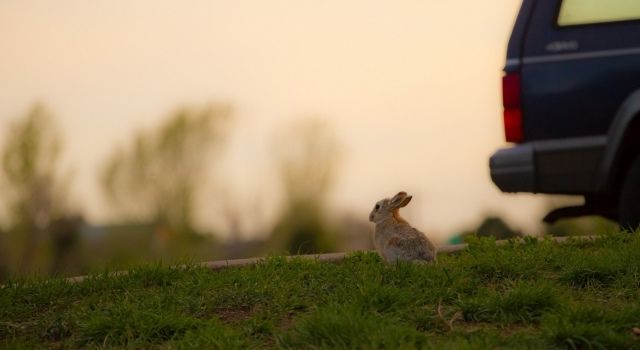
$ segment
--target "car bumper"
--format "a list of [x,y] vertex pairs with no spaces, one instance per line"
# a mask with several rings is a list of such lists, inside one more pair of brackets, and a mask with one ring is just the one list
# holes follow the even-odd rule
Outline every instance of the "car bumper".
[[519,192],[561,194],[588,194],[597,193],[597,173],[607,142],[606,136],[599,136],[558,140],[550,140],[530,142],[497,151],[490,157],[490,166],[491,178],[502,192]]

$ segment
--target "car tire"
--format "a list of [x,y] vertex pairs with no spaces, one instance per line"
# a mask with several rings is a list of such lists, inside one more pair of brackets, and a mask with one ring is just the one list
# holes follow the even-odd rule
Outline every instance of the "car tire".
[[638,156],[631,165],[627,173],[621,188],[618,205],[619,215],[619,222],[622,229],[626,229],[630,231],[634,231],[640,228],[640,156]]

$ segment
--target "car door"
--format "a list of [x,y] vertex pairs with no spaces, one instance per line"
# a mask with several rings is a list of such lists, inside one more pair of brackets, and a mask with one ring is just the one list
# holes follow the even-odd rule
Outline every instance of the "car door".
[[521,60],[522,97],[525,141],[600,135],[606,134],[616,112],[623,100],[635,90],[640,89],[640,0],[540,0],[535,3],[525,36]]

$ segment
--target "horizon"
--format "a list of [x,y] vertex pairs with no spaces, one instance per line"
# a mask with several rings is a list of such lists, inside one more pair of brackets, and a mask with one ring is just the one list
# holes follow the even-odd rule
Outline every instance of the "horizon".
[[219,185],[206,190],[198,221],[201,226],[228,231],[224,210],[228,206],[240,213],[244,233],[251,236],[271,224],[281,201],[269,147],[278,130],[307,117],[319,117],[334,128],[344,153],[329,200],[331,216],[351,215],[365,220],[374,202],[404,189],[415,197],[404,215],[413,225],[440,241],[453,233],[476,227],[485,215],[501,216],[515,229],[532,234],[540,233],[545,196],[502,194],[489,179],[488,158],[495,149],[506,146],[502,129],[500,83],[509,35],[519,3],[508,1],[473,2],[460,0],[444,3],[409,1],[394,5],[359,1],[317,3],[309,1],[275,0],[261,3],[197,1],[189,4],[140,2],[126,3],[65,1],[54,4],[35,2],[6,2],[0,5],[0,50],[5,53],[0,69],[4,82],[0,87],[0,118],[4,131],[8,122],[25,114],[39,100],[55,115],[65,137],[64,161],[76,170],[71,194],[91,223],[105,223],[111,219],[97,184],[98,169],[115,147],[126,145],[137,130],[152,128],[179,106],[199,107],[211,103],[229,103],[234,110],[228,142],[221,159],[213,164],[211,183]]

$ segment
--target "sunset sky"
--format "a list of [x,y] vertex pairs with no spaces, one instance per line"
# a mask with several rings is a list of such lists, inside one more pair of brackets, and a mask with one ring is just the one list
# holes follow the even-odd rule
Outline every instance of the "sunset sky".
[[115,146],[126,143],[136,129],[154,127],[174,109],[183,105],[198,106],[213,102],[230,103],[234,109],[232,134],[214,179],[225,186],[207,188],[200,223],[224,228],[224,213],[220,198],[240,212],[248,233],[271,222],[279,202],[269,145],[275,132],[297,119],[316,116],[327,120],[341,141],[345,153],[330,197],[333,215],[351,214],[365,219],[375,201],[404,189],[415,196],[404,215],[416,226],[437,239],[475,225],[487,214],[501,214],[516,227],[535,234],[543,213],[539,196],[501,194],[489,179],[488,157],[495,149],[505,146],[501,118],[500,80],[507,42],[520,0],[383,1],[363,0],[97,1],[51,1],[7,0],[0,2],[0,128],[5,131],[9,121],[24,115],[35,101],[42,101],[56,116],[65,134],[65,162],[75,169],[73,195],[94,222],[104,222],[109,218],[97,182],[98,169]]

